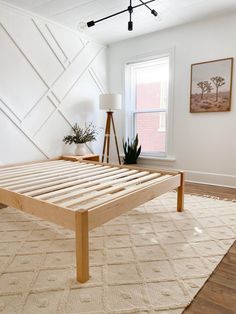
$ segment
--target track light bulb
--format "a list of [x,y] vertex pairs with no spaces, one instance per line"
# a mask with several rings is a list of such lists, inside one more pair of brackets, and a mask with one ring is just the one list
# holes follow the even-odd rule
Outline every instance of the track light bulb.
[[92,19],[92,21],[89,21],[87,24],[88,27],[91,27],[95,25],[95,23]]
[[129,31],[133,31],[133,23],[134,22],[130,21],[128,23],[128,29]]
[[158,14],[158,13],[153,9],[152,11],[151,9],[151,14],[153,14],[156,18]]

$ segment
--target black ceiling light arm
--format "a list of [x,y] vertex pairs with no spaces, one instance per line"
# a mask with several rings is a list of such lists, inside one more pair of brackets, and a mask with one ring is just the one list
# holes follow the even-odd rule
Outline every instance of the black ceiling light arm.
[[134,6],[132,6],[132,0],[130,0],[130,4],[128,8],[124,10],[118,12],[108,16],[95,21],[93,20],[88,22],[87,25],[89,27],[95,26],[95,24],[105,20],[129,11],[130,19],[128,23],[128,30],[132,31],[133,30],[133,26],[132,17],[133,9],[135,9],[142,6],[146,6],[151,12],[154,16],[157,16],[157,12],[156,11],[151,9],[147,4],[148,4],[157,0],[150,0],[146,1],[138,0],[142,3]]
[[142,4],[148,8],[155,17],[159,14],[155,11],[155,10],[150,8],[147,4],[147,3],[141,0],[139,0]]
[[111,15],[100,19],[95,21],[91,21],[87,23],[87,26],[90,27],[94,26],[96,23],[100,22],[113,17],[123,13],[127,12],[127,9],[123,10],[119,12],[115,13]]

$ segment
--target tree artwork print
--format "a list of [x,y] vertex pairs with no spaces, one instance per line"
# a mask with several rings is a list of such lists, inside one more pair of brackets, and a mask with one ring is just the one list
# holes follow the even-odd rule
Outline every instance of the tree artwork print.
[[232,76],[233,68],[233,58],[224,59],[211,61],[193,64],[191,67],[191,84],[190,107],[190,113],[207,112],[215,112],[230,111],[231,107]]

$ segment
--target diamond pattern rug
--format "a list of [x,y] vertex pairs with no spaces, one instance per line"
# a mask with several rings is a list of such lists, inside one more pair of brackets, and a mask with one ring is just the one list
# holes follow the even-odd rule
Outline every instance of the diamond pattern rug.
[[196,196],[186,195],[185,202],[186,211],[182,213],[176,213],[176,193],[168,193],[129,212],[96,229],[90,233],[90,252],[91,278],[86,284],[80,284],[75,281],[75,266],[74,233],[50,223],[8,207],[0,210],[0,314],[22,313],[26,314],[81,313],[131,313],[146,314],[150,313],[177,314],[182,312],[202,286],[233,243],[236,237],[236,203],[228,201],[218,200]]

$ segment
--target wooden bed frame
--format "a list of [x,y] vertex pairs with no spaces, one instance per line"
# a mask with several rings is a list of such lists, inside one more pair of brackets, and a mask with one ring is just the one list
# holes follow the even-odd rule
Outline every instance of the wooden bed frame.
[[75,231],[76,237],[76,254],[77,280],[82,283],[86,282],[89,278],[89,247],[88,243],[89,231],[134,208],[171,190],[177,189],[177,211],[182,211],[184,206],[184,173],[179,171],[168,172],[160,170],[107,164],[85,161],[79,162],[75,159],[60,158],[52,160],[31,163],[0,167],[0,203],[16,208]]

